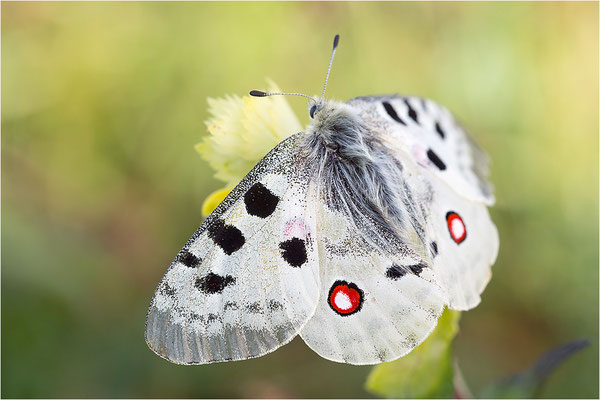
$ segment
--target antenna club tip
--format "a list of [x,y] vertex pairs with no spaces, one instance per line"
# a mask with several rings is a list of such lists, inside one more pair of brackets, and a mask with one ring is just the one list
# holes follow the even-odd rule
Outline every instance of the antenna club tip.
[[265,97],[268,95],[265,92],[256,90],[253,90],[249,92],[250,95],[256,97]]
[[333,47],[334,49],[338,46],[339,42],[340,35],[338,34],[336,34],[334,38]]

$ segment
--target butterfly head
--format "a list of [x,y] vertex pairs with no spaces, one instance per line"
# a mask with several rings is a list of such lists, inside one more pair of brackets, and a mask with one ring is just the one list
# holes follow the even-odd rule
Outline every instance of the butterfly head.
[[342,103],[322,98],[315,97],[310,98],[308,102],[307,107],[308,113],[311,120],[315,121],[319,119],[323,119],[324,116],[331,114],[334,109],[338,109],[342,104]]
[[308,109],[312,120],[306,130],[306,134],[317,134],[324,137],[334,137],[340,135],[346,135],[348,130],[359,130],[362,125],[360,118],[354,109],[350,106],[344,103],[332,100],[325,100],[321,101],[315,101],[309,102]]
[[314,120],[319,112],[323,110],[324,106],[325,108],[326,101],[322,99],[312,98],[311,98],[308,103],[307,107],[308,109],[309,117]]
[[310,104],[313,102],[309,102],[308,106],[309,110],[309,115],[311,119],[314,119],[316,113],[319,109],[319,108],[316,103],[314,104]]

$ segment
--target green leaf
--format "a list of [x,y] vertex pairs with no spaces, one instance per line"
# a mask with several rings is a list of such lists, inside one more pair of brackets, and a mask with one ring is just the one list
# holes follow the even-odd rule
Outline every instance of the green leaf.
[[366,389],[376,395],[391,398],[451,398],[454,392],[451,356],[452,351],[451,344],[458,331],[458,323],[461,312],[446,309],[438,321],[438,325],[426,340],[409,354],[393,362],[379,364],[373,369],[367,379]]
[[579,340],[569,342],[559,347],[552,349],[543,355],[536,361],[534,365],[527,370],[509,377],[486,389],[482,395],[485,398],[532,398],[537,397],[542,386],[552,372],[566,361],[571,356],[580,350],[589,345],[589,340]]

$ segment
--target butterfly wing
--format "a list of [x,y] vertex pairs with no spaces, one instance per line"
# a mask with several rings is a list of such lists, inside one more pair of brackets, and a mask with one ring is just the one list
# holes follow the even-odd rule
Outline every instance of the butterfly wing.
[[465,131],[446,108],[431,100],[414,97],[386,96],[371,96],[352,99],[348,103],[360,111],[364,120],[377,127],[380,132],[396,142],[397,146],[412,160],[422,166],[461,195],[471,200],[490,205],[494,203],[493,189],[488,180],[488,157]]
[[321,285],[320,297],[316,312],[301,331],[302,338],[311,348],[323,357],[334,361],[355,364],[372,364],[394,360],[406,354],[423,341],[434,328],[447,300],[445,293],[438,285],[427,261],[407,247],[393,255],[383,251],[368,241],[346,213],[331,209],[324,202],[320,202],[317,217],[319,228],[317,235]]
[[450,300],[449,307],[458,310],[468,310],[480,303],[480,296],[491,277],[491,266],[497,257],[499,246],[498,232],[484,204],[468,200],[458,194],[443,183],[432,180],[431,185],[432,191],[431,206],[423,210],[426,222],[426,229],[434,271],[448,292]]
[[149,347],[159,355],[177,364],[199,364],[256,357],[269,353],[292,339],[313,313],[317,304],[319,283],[317,252],[314,239],[316,229],[315,214],[303,166],[297,157],[297,146],[302,134],[297,134],[285,140],[269,153],[240,183],[206,220],[179,253],[157,287],[147,315],[145,336]]
[[426,233],[420,238],[429,250],[433,270],[448,293],[450,309],[464,310],[472,308],[480,302],[480,295],[491,277],[491,266],[496,259],[499,243],[497,230],[491,220],[486,207],[494,202],[491,186],[487,180],[487,158],[483,152],[456,122],[448,110],[430,100],[395,96],[372,96],[353,99],[349,102],[389,151],[403,166],[402,174],[407,187],[411,189],[413,199],[409,211],[415,228]]

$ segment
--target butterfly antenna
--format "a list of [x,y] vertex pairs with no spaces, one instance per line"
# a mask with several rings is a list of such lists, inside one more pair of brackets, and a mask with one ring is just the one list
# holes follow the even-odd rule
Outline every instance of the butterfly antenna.
[[[309,99],[314,100],[312,97],[301,93],[294,93],[286,92],[276,93],[266,92],[257,90],[253,90],[248,93],[254,97],[266,97],[276,95],[292,95],[305,97]],[[337,47],[339,43],[339,34],[336,34],[334,38],[333,47],[328,68],[324,86],[321,98],[321,103],[324,97],[324,96],[334,57]]]
[[334,38],[332,51],[329,64],[325,81],[321,98],[321,102],[323,100],[325,92],[333,61],[336,50],[339,43],[339,38],[340,38],[339,34],[336,34]]
[[256,97],[266,97],[276,95],[293,95],[300,96],[308,98],[312,100],[313,98],[307,95],[299,93],[277,93],[265,92],[257,90],[253,90],[249,92],[250,95]]

